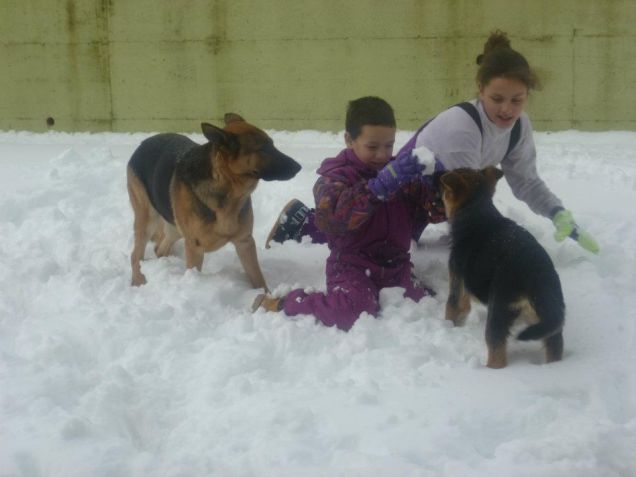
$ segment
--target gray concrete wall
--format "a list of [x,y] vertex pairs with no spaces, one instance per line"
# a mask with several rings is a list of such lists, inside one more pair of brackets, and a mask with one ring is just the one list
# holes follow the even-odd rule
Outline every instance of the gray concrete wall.
[[499,28],[509,33],[513,47],[524,53],[543,79],[544,90],[533,93],[529,108],[536,129],[636,130],[636,0],[292,0],[1,0],[0,5],[0,129],[47,130],[46,117],[55,118],[53,129],[71,131],[196,131],[201,120],[219,122],[225,112],[236,111],[263,128],[342,130],[347,100],[370,94],[382,96],[395,107],[400,129],[412,129],[443,108],[475,95],[476,57],[490,31]]

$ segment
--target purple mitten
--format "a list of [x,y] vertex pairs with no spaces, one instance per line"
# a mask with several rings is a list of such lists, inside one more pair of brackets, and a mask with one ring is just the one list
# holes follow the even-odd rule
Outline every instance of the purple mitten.
[[411,181],[420,174],[423,168],[418,162],[417,158],[412,155],[411,151],[407,151],[391,161],[379,171],[376,177],[369,180],[368,185],[369,190],[380,200],[386,200],[398,190],[400,186]]

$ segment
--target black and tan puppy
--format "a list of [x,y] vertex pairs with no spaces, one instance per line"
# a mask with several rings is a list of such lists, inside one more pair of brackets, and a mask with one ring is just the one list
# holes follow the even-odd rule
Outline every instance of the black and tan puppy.
[[544,249],[528,231],[499,213],[492,201],[496,183],[502,176],[502,171],[493,167],[482,170],[458,169],[441,176],[442,196],[447,216],[451,225],[452,242],[449,263],[450,289],[446,309],[446,319],[453,321],[455,325],[462,325],[470,309],[470,294],[488,307],[485,337],[488,348],[488,367],[501,368],[507,365],[506,343],[510,328],[517,318],[525,318],[530,325],[517,336],[521,340],[543,339],[548,362],[561,360],[563,351],[562,329],[564,324],[565,307],[560,281],[550,258]]
[[259,180],[289,180],[302,168],[298,163],[275,148],[272,139],[262,130],[244,121],[239,115],[227,113],[224,130],[206,123],[201,124],[203,133],[209,142],[201,146],[183,135],[169,133],[155,135],[143,141],[133,154],[128,164],[127,173],[128,192],[134,213],[134,247],[131,255],[132,285],[138,286],[147,283],[140,266],[148,239],[154,241],[156,256],[168,255],[175,241],[183,236],[185,244],[186,267],[201,269],[205,252],[215,251],[229,242],[233,244],[253,287],[268,289],[258,262],[255,244],[252,234],[254,220],[251,195]]

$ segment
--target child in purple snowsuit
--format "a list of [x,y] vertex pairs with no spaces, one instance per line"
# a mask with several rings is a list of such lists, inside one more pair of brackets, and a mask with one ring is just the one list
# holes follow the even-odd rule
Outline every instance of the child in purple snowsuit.
[[422,176],[422,167],[410,153],[395,159],[391,157],[395,136],[395,120],[392,109],[384,100],[374,97],[364,97],[349,103],[345,139],[348,147],[335,157],[324,160],[317,172],[320,176],[313,189],[316,203],[315,226],[325,234],[330,251],[326,266],[327,293],[307,293],[302,289],[293,290],[284,298],[259,296],[256,304],[270,311],[282,310],[287,315],[312,314],[325,325],[349,330],[363,311],[375,316],[379,309],[379,290],[386,287],[403,287],[405,296],[417,301],[432,292],[414,279],[410,257],[411,232],[415,217],[422,212],[420,204],[430,203],[430,176]]

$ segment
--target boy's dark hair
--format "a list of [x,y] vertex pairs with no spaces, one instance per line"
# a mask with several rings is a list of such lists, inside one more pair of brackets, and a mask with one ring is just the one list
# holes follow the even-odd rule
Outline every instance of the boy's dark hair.
[[511,47],[507,34],[499,30],[492,32],[485,44],[484,49],[482,54],[478,55],[476,61],[479,66],[477,74],[477,82],[481,85],[487,85],[493,78],[500,77],[505,77],[515,79],[525,84],[528,89],[539,89],[540,85],[537,77],[535,73],[530,67],[525,57]]
[[345,130],[348,132],[352,139],[356,139],[361,133],[362,127],[366,125],[396,127],[396,122],[394,112],[391,106],[384,100],[378,97],[371,96],[367,96],[349,102],[346,113]]

